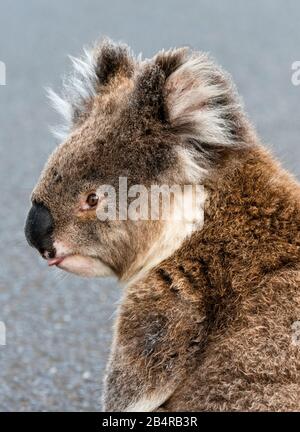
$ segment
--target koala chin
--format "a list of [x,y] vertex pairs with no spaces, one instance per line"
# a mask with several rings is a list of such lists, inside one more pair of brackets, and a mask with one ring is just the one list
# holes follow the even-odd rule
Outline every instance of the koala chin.
[[[115,326],[111,353],[106,372],[103,402],[106,411],[298,411],[300,407],[300,347],[294,334],[295,324],[300,318],[300,185],[283,170],[261,143],[243,110],[231,78],[205,54],[184,48],[161,51],[151,59],[136,58],[127,46],[105,39],[97,44],[80,59],[73,58],[74,72],[65,83],[61,97],[49,90],[50,98],[65,120],[65,125],[56,132],[61,142],[50,157],[32,194],[32,206],[28,215],[25,231],[29,244],[37,249],[50,265],[84,276],[117,276],[122,282],[124,292]],[[143,217],[141,203],[135,207],[137,218],[122,215],[120,179],[126,179],[126,208],[132,207],[133,191],[152,191],[152,187],[179,186],[183,194],[176,189],[163,217]],[[99,216],[108,209],[114,209],[106,219]],[[105,187],[111,188],[112,194],[103,193]],[[150,211],[154,208],[151,194]],[[184,212],[187,217],[177,217]]]

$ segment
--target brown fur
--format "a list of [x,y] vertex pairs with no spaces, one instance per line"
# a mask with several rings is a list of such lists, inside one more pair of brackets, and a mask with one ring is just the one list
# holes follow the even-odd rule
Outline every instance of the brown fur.
[[[116,331],[115,352],[107,379],[107,409],[119,409],[127,405],[140,386],[140,371],[145,370],[146,391],[166,387],[171,379],[176,382],[174,394],[161,406],[161,410],[176,411],[239,410],[300,410],[300,385],[299,380],[300,358],[299,346],[292,345],[292,323],[300,317],[300,297],[299,293],[300,275],[300,233],[299,187],[259,147],[239,154],[225,164],[207,184],[211,193],[203,230],[197,233],[177,252],[153,271],[145,279],[128,290],[120,310],[119,322]],[[120,384],[123,391],[116,401],[109,392],[112,388],[115,395],[121,391]],[[117,355],[122,348],[122,357]]]
[[[300,319],[300,221],[299,186],[273,159],[261,146],[241,108],[233,85],[227,75],[202,54],[190,53],[185,49],[159,53],[154,59],[144,62],[135,60],[126,48],[107,41],[95,53],[96,95],[73,107],[73,121],[68,138],[51,157],[33,194],[33,200],[44,203],[50,210],[55,222],[54,237],[68,242],[75,254],[95,257],[112,269],[119,278],[130,282],[125,289],[115,328],[113,345],[105,382],[104,405],[106,410],[155,409],[171,411],[183,410],[300,410],[300,347],[292,343],[292,323]],[[78,210],[78,203],[102,184],[117,184],[118,177],[126,176],[129,184],[178,183],[183,185],[189,182],[191,172],[180,158],[180,150],[188,151],[193,161],[205,175],[191,181],[203,184],[208,196],[205,206],[204,225],[184,241],[179,248],[138,278],[132,280],[146,264],[146,252],[159,242],[166,223],[161,221],[125,221],[99,222],[94,212],[83,214]]]

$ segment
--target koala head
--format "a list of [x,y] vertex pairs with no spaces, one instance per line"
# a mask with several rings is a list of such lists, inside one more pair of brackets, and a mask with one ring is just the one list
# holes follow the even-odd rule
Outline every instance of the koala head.
[[[32,194],[32,206],[27,219],[25,231],[28,242],[38,250],[48,263],[83,276],[100,276],[115,274],[122,279],[127,279],[149,265],[154,265],[171,254],[192,231],[200,226],[203,222],[197,211],[189,222],[173,223],[173,217],[179,206],[174,199],[166,219],[147,220],[119,218],[100,220],[97,212],[108,205],[108,195],[101,192],[101,186],[109,185],[115,188],[117,203],[120,197],[119,178],[125,178],[129,189],[131,185],[142,185],[148,188],[152,185],[170,185],[201,184],[224,152],[233,150],[244,144],[246,132],[248,127],[230,78],[211,61],[207,55],[183,48],[160,52],[151,60],[142,60],[133,56],[127,46],[106,40],[96,46],[81,59],[72,59],[75,71],[65,83],[62,97],[50,92],[51,100],[67,121],[64,130],[60,131],[61,143],[50,157]],[[117,204],[117,215],[121,210]]]

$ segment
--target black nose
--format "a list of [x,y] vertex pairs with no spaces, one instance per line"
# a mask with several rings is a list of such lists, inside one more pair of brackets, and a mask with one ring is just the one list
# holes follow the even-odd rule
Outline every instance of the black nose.
[[53,219],[51,214],[47,207],[40,203],[33,203],[33,204],[28,214],[25,226],[25,235],[27,240],[29,244],[39,250],[40,254],[45,254],[45,252],[48,252],[48,257],[53,257],[55,254],[53,247],[52,233],[54,228]]

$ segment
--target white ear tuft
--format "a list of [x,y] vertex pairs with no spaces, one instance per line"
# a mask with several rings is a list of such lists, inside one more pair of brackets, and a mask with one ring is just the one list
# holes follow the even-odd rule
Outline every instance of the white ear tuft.
[[95,97],[99,91],[100,87],[107,85],[111,78],[119,72],[128,77],[133,76],[134,66],[135,62],[128,47],[120,43],[116,44],[105,38],[101,44],[97,44],[90,50],[84,49],[84,55],[80,58],[69,56],[73,66],[73,72],[64,78],[63,83],[62,96],[58,96],[52,90],[48,91],[48,95],[55,108],[64,118],[65,124],[59,132],[55,131],[56,136],[63,137],[71,131],[72,127],[84,118],[91,106],[91,102]]
[[206,144],[228,145],[233,143],[236,138],[234,130],[236,126],[234,123],[240,116],[240,105],[233,84],[227,74],[215,66],[215,65],[206,54],[196,53],[187,59],[175,72],[171,74],[166,83],[166,102],[169,114],[169,118],[172,125],[184,131],[192,138],[194,138]]
[[53,106],[64,119],[64,124],[52,130],[55,136],[60,140],[66,138],[72,127],[78,115],[85,112],[87,103],[90,99],[94,97],[96,93],[98,82],[95,70],[95,60],[93,56],[93,52],[85,49],[83,58],[77,58],[70,56],[73,67],[73,72],[63,80],[62,96],[60,96],[51,89],[47,89],[47,95]]
[[95,70],[95,63],[92,54],[85,50],[84,53],[85,54],[84,58],[78,58],[71,56],[69,56],[70,59],[74,68],[73,74],[65,82],[65,92],[73,101],[78,109],[82,109],[82,104],[90,98],[95,96],[96,92],[97,78]]
[[65,99],[60,96],[50,88],[46,89],[48,99],[49,99],[54,109],[63,117],[64,121],[62,125],[54,127],[50,127],[52,134],[60,141],[65,140],[71,128],[72,122],[73,110],[71,104]]
[[62,115],[65,121],[70,124],[72,120],[72,111],[73,111],[70,103],[65,99],[64,99],[55,92],[50,88],[46,88],[47,94],[47,96],[51,102],[52,105],[57,112],[61,115]]

